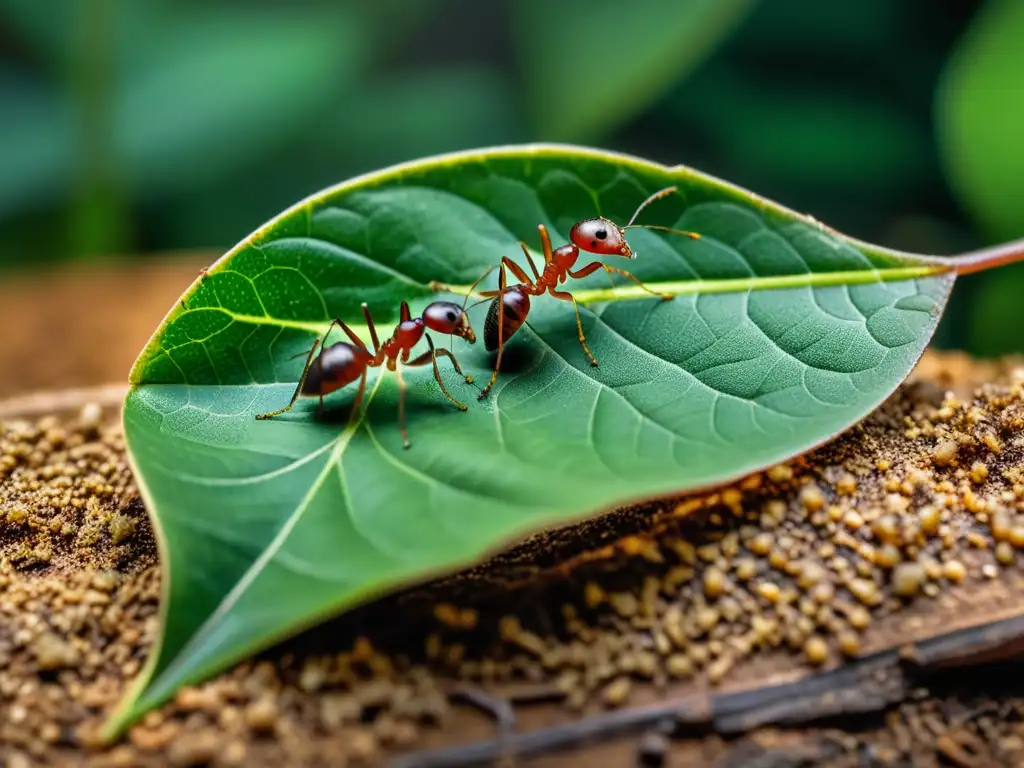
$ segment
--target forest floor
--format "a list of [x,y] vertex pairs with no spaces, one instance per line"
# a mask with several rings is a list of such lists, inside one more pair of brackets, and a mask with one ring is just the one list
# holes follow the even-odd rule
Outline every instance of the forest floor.
[[[367,605],[180,695],[139,722],[117,745],[100,745],[97,730],[141,669],[158,627],[161,576],[149,520],[126,461],[119,419],[119,388],[26,398],[27,391],[119,381],[167,307],[195,275],[191,265],[155,266],[150,284],[135,278],[130,309],[103,303],[104,280],[88,288],[98,313],[78,325],[73,317],[86,281],[67,276],[68,301],[49,300],[70,319],[65,333],[40,320],[36,345],[0,345],[3,396],[0,406],[0,759],[7,768],[50,765],[137,766],[473,765],[515,753],[518,765],[597,765],[834,766],[951,765],[969,767],[1024,765],[1024,692],[1014,657],[1024,645],[1024,361],[975,362],[958,355],[927,353],[909,382],[867,420],[823,449],[716,493],[622,510],[589,523],[534,537],[477,569]],[[0,321],[42,312],[26,290],[0,286]]]

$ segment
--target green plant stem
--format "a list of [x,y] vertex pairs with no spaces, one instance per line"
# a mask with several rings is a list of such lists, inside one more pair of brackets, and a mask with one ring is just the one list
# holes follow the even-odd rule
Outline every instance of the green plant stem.
[[1020,239],[1011,242],[970,252],[949,259],[958,275],[965,275],[992,269],[1024,260],[1024,239]]

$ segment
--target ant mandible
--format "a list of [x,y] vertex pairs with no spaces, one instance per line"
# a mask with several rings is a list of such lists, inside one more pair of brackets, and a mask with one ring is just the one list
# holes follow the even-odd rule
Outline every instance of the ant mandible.
[[[493,299],[486,317],[484,331],[485,348],[490,352],[497,349],[498,353],[490,380],[477,397],[483,399],[496,381],[505,345],[525,321],[530,309],[530,296],[539,296],[547,292],[554,298],[572,302],[575,310],[579,341],[592,366],[598,365],[586,342],[578,305],[571,292],[555,288],[569,278],[581,279],[603,268],[611,280],[612,272],[627,277],[647,292],[666,300],[673,298],[671,294],[662,294],[651,290],[630,272],[596,261],[577,269],[573,269],[582,252],[635,259],[636,254],[626,241],[625,230],[632,228],[644,228],[669,232],[699,239],[696,233],[654,225],[633,224],[641,211],[650,204],[676,191],[677,187],[671,186],[654,193],[640,204],[627,224],[621,227],[605,217],[597,217],[577,222],[570,231],[570,243],[553,250],[547,229],[544,224],[538,225],[544,257],[544,271],[539,272],[524,241],[519,242],[534,276],[533,280],[509,257],[503,256],[500,263],[489,268],[473,287],[494,269],[500,269],[499,290],[481,291],[480,296]],[[512,272],[521,283],[507,287],[506,269]]]
[[[290,410],[300,396],[319,397],[318,417],[323,413],[323,397],[359,379],[359,385],[352,407],[350,423],[357,413],[365,392],[368,369],[384,365],[397,373],[399,384],[399,424],[405,449],[411,446],[406,429],[404,406],[406,386],[397,364],[413,367],[432,363],[434,376],[443,394],[460,410],[467,411],[467,406],[456,399],[448,392],[441,378],[437,361],[439,355],[448,357],[459,375],[471,384],[472,378],[464,375],[454,354],[446,348],[436,349],[427,330],[458,336],[473,344],[476,339],[464,307],[449,301],[438,301],[427,306],[420,317],[412,318],[407,301],[402,301],[400,309],[400,320],[391,337],[381,345],[367,304],[363,303],[362,308],[373,345],[372,355],[361,339],[340,319],[334,319],[321,339],[317,339],[309,351],[299,382],[288,404],[281,409],[255,416],[260,420],[270,419]],[[325,346],[327,337],[335,326],[341,327],[351,341]],[[429,347],[427,351],[413,359],[409,359],[412,348],[425,336]],[[318,345],[323,345],[320,354],[313,359]]]

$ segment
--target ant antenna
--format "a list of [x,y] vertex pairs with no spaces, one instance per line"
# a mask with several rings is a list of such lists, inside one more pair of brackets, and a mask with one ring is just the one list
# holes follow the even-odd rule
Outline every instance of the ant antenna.
[[677,187],[671,186],[654,193],[640,204],[626,226],[622,227],[623,231],[630,228],[644,228],[673,233],[689,237],[693,239],[700,239],[700,235],[694,232],[686,231],[655,225],[636,225],[633,223],[645,207],[654,202],[672,193],[677,191]]
[[678,234],[696,240],[702,238],[699,234],[694,232],[675,229],[656,225],[632,225],[631,228],[644,228]]
[[[467,312],[467,306],[468,300],[476,288],[490,273],[499,268],[500,265],[496,264],[491,266],[471,285],[464,298],[463,307],[463,312]],[[491,301],[493,297],[488,297],[477,301],[468,307],[470,310],[483,303]]]
[[655,192],[639,205],[632,217],[623,229],[631,227],[641,211],[650,204],[678,190],[677,186],[672,186]]
[[315,340],[313,346],[309,349],[303,351],[293,355],[288,360],[293,360],[304,356],[308,356],[321,343],[319,338]]

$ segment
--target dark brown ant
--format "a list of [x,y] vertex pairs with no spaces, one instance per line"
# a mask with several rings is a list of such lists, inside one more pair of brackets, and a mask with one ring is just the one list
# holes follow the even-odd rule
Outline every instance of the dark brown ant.
[[[260,420],[270,419],[291,409],[299,396],[319,397],[318,418],[323,413],[323,397],[359,379],[360,383],[352,407],[350,422],[358,411],[365,392],[368,369],[384,365],[397,373],[400,388],[399,401],[399,424],[405,448],[410,448],[404,414],[405,384],[397,364],[413,367],[432,363],[434,376],[443,394],[460,410],[467,411],[467,406],[456,399],[448,392],[441,378],[437,361],[439,355],[448,357],[459,375],[472,385],[472,378],[464,375],[454,354],[446,348],[436,349],[427,330],[460,337],[473,344],[476,338],[464,308],[452,302],[438,301],[427,306],[420,317],[412,318],[407,301],[402,301],[400,311],[400,320],[391,337],[380,344],[372,317],[366,304],[361,305],[373,345],[372,355],[361,339],[340,319],[334,319],[321,339],[317,339],[309,351],[299,382],[288,404],[281,409],[255,416]],[[353,343],[341,342],[326,346],[314,360],[316,348],[326,344],[326,339],[335,326],[340,327]],[[408,359],[412,349],[424,336],[430,349],[413,359]]]
[[[635,225],[634,221],[642,210],[651,203],[677,190],[674,185],[654,193],[639,205],[628,224],[621,227],[603,216],[577,222],[570,231],[570,243],[553,250],[547,228],[542,224],[538,226],[544,255],[544,270],[539,272],[524,241],[519,242],[534,276],[533,280],[509,257],[503,256],[499,265],[489,268],[477,282],[495,269],[500,269],[499,289],[479,293],[484,298],[493,298],[486,317],[484,331],[485,348],[490,352],[497,349],[498,354],[490,380],[480,393],[478,399],[485,398],[497,378],[505,345],[525,321],[530,309],[530,296],[540,296],[546,292],[555,298],[572,302],[575,309],[579,341],[592,366],[599,365],[587,345],[577,302],[571,292],[555,289],[568,278],[581,279],[603,268],[611,279],[611,273],[624,275],[650,294],[666,299],[674,298],[669,294],[661,294],[649,289],[637,278],[628,271],[595,261],[573,271],[582,251],[595,254],[636,259],[636,254],[626,241],[625,230],[632,228],[645,228],[680,234],[698,240],[699,234],[655,225]],[[511,271],[521,283],[507,287],[506,269]]]

